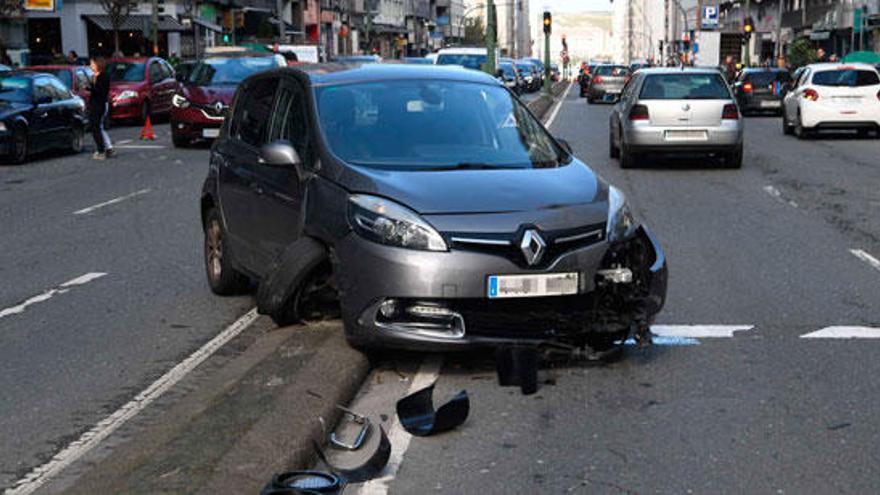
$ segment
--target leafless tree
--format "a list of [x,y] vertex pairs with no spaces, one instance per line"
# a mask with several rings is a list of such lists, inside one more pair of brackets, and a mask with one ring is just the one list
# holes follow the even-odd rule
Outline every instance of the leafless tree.
[[133,0],[100,0],[100,4],[108,15],[114,32],[114,53],[119,52],[119,30],[121,26],[129,16],[132,10],[137,9],[137,2]]

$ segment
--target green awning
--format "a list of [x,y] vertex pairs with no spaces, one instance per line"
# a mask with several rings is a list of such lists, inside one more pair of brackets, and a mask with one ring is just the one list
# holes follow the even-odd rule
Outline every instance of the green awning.
[[880,64],[880,54],[874,52],[866,51],[857,51],[849,54],[842,59],[843,62],[855,63],[857,62],[870,64],[874,65],[876,64]]

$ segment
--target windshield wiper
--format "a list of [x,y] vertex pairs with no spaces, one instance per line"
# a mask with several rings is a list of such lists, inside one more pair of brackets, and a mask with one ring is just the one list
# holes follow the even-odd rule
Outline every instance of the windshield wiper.
[[477,162],[461,162],[456,164],[427,167],[421,170],[435,171],[458,170],[482,170],[505,169],[520,169],[524,167]]

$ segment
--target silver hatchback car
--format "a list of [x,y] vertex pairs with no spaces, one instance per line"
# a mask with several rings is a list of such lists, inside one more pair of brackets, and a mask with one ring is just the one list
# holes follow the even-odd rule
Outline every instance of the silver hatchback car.
[[743,155],[743,122],[735,99],[718,70],[687,68],[657,68],[637,71],[626,85],[610,116],[609,139],[610,157],[619,159],[621,168],[630,168],[637,164],[641,155],[663,153],[698,153],[720,158],[724,165],[731,168],[741,168]]

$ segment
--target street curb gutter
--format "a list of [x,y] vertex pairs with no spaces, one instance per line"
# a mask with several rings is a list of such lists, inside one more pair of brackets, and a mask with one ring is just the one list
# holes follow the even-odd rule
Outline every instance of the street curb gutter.
[[561,81],[554,84],[551,89],[551,96],[542,94],[542,95],[526,104],[529,109],[538,119],[542,119],[552,106],[558,96],[563,93],[569,82],[567,81]]
[[275,473],[312,466],[314,458],[310,440],[323,434],[319,417],[330,427],[339,419],[337,404],[347,404],[354,396],[371,368],[367,358],[346,344],[340,321],[277,329],[264,321],[259,335],[243,336],[244,342],[230,342],[227,353],[238,353],[235,357],[216,356],[220,364],[206,362],[200,377],[181,385],[180,397],[160,411],[156,411],[129,431],[121,432],[109,454],[84,466],[82,476],[61,486],[47,487],[49,492],[89,493],[257,493]]

